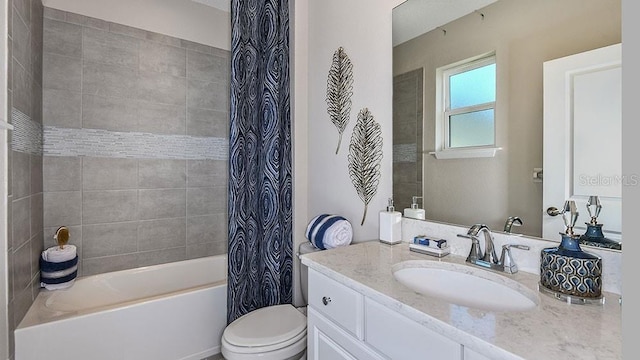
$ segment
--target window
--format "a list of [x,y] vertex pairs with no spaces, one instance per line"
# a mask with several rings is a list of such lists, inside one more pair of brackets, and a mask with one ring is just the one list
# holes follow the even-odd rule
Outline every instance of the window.
[[495,139],[496,64],[494,53],[454,64],[438,69],[437,73],[436,140],[437,150],[433,153],[439,158],[482,157],[494,156],[497,149]]

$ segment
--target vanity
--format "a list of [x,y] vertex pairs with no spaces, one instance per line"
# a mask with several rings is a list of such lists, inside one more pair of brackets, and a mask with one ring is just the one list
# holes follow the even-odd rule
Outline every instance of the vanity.
[[[569,304],[538,292],[539,275],[523,271],[513,274],[499,274],[467,264],[464,256],[452,254],[439,258],[409,251],[408,242],[390,246],[373,240],[344,247],[303,255],[300,260],[309,268],[308,347],[308,359],[436,359],[475,360],[498,359],[621,359],[621,307],[618,294],[605,292],[605,305],[585,305]],[[455,292],[464,293],[472,300],[471,306],[461,305],[460,301],[449,302],[442,297],[420,294],[396,279],[394,272],[414,267],[452,269],[474,275],[502,278],[508,286],[517,288],[532,304],[523,310],[517,307],[485,306],[478,291],[468,288],[460,288]]]

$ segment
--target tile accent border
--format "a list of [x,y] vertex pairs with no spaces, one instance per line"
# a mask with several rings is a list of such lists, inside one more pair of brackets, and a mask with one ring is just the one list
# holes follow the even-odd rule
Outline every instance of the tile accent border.
[[11,117],[12,115],[13,131],[11,145],[11,150],[19,152],[26,153],[33,155],[42,155],[43,151],[42,125],[34,121],[27,115],[15,108],[12,108]]
[[42,150],[45,156],[63,156],[67,157],[80,156],[119,158],[152,159],[170,159],[193,160],[205,159],[228,160],[228,139],[216,137],[199,137],[184,135],[166,135],[138,132],[120,132],[97,129],[88,129],[62,128],[45,125],[43,133],[44,142]]

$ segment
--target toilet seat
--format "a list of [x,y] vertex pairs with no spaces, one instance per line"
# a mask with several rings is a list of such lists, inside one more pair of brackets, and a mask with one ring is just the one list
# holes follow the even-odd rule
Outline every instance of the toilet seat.
[[231,344],[223,337],[222,342],[223,348],[232,353],[249,355],[254,354],[261,354],[275,352],[285,349],[290,346],[296,350],[291,353],[295,354],[306,347],[306,330],[296,336],[296,337],[284,342],[276,344],[272,344],[267,346],[253,347],[248,347],[238,346]]
[[244,315],[232,322],[224,331],[222,338],[222,344],[225,351],[237,354],[252,354],[287,351],[286,347],[291,347],[292,356],[306,347],[306,318],[303,314],[290,304],[284,304],[261,308]]

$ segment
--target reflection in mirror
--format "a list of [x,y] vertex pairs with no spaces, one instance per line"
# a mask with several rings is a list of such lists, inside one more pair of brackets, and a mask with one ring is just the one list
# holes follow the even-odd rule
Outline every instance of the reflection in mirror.
[[[608,181],[616,178],[622,180],[621,155],[621,70],[621,44],[608,46],[545,62],[544,67],[543,93],[544,115],[544,157],[543,207],[548,208],[567,200],[575,201],[583,218],[576,226],[575,231],[580,234],[587,232],[596,233],[585,226],[589,224],[589,197],[596,195],[601,205],[597,218],[606,225],[601,232],[611,238],[620,239],[621,231],[621,181]],[[553,216],[543,218],[543,237],[552,238],[563,229]]]
[[[394,68],[393,189],[396,206],[400,211],[410,206],[412,196],[422,196],[427,219],[466,226],[476,223],[484,223],[494,230],[502,230],[509,217],[519,217],[523,225],[511,228],[513,232],[542,238],[543,217],[549,218],[543,207],[543,181],[534,176],[534,169],[543,168],[543,62],[607,46],[621,42],[621,0],[615,0],[498,0],[485,7],[468,10],[457,19],[443,23],[437,23],[427,32],[394,45],[393,58]],[[493,51],[496,60],[495,146],[503,149],[491,157],[437,159],[428,153],[436,150],[436,100],[439,87],[436,81],[438,69]],[[394,10],[394,37],[412,22],[406,17],[396,22],[396,12],[412,13],[415,21],[429,22],[422,16],[450,15],[448,11],[430,12],[421,16],[419,11],[405,8],[433,2],[426,0],[409,0]],[[580,209],[580,223],[589,222],[586,209]],[[560,235],[549,240],[560,241]]]
[[[394,203],[400,212],[405,208],[409,208],[414,196],[422,197],[422,151],[423,115],[423,72],[421,68],[394,77],[393,86],[393,188]],[[424,197],[419,207],[424,209]]]

